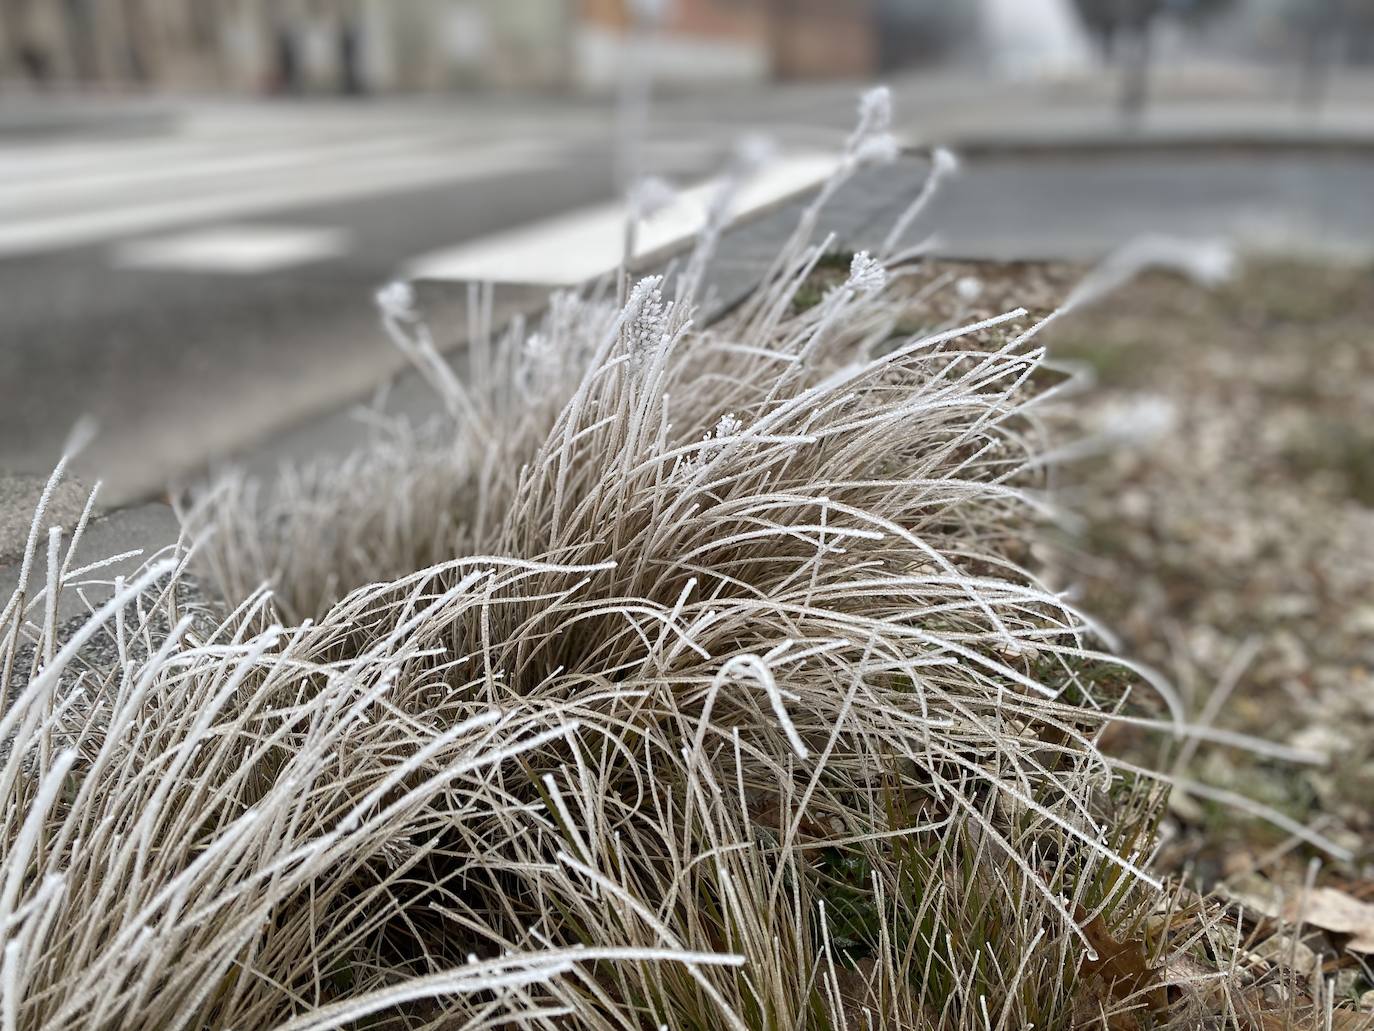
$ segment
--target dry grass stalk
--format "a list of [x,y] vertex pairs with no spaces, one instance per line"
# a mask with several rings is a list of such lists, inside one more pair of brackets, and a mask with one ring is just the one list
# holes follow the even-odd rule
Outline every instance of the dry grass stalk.
[[[155,564],[71,636],[40,612],[77,574],[58,575],[6,609],[3,813],[4,1027],[494,1027],[696,1027],[1055,1027],[1069,1022],[1090,926],[1119,930],[1142,920],[1149,834],[1147,781],[1123,775],[1095,744],[1122,698],[1097,686],[1110,661],[1094,648],[1090,624],[1025,567],[1044,466],[1035,409],[1049,382],[1033,332],[1005,333],[1018,311],[932,334],[895,340],[894,268],[857,255],[847,279],[803,312],[791,304],[822,248],[794,237],[756,298],[723,324],[695,327],[693,303],[718,225],[677,280],[641,279],[620,308],[574,294],[556,296],[537,333],[478,331],[461,380],[438,355],[404,286],[380,295],[387,331],[442,392],[445,420],[419,430],[387,421],[367,451],[287,479],[267,496],[242,477],[225,480],[187,512],[203,569],[233,610],[178,611],[184,554]],[[887,151],[884,105],[870,100],[843,174]],[[1151,994],[1107,994],[1099,1010],[1142,1010]],[[116,657],[103,665],[82,658],[97,637]]]

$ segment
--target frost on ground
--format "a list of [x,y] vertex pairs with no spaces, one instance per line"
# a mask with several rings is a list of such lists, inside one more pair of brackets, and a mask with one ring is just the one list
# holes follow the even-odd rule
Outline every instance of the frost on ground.
[[[1216,787],[1243,792],[1313,826],[1352,855],[1345,863],[1324,855],[1313,898],[1346,897],[1342,912],[1359,914],[1374,894],[1374,599],[1374,511],[1374,301],[1368,269],[1257,264],[1227,287],[1204,293],[1153,277],[1122,293],[1114,305],[1064,332],[1055,349],[1092,363],[1103,385],[1080,411],[1084,422],[1107,419],[1124,404],[1167,402],[1174,416],[1153,440],[1100,456],[1067,476],[1085,531],[1065,557],[1073,579],[1084,586],[1083,602],[1121,633],[1124,649],[1170,672],[1193,718],[1328,755],[1326,766],[1298,767],[1226,750],[1170,757],[1174,771]],[[1188,791],[1172,796],[1161,862],[1176,870],[1187,864],[1204,884],[1273,917],[1279,893],[1290,897],[1289,916],[1304,915],[1311,929],[1302,942],[1319,958],[1341,1001],[1359,1001],[1374,1012],[1374,959],[1358,924],[1297,905],[1314,854],[1272,826]]]
[[[477,325],[462,377],[439,356],[407,289],[380,295],[385,328],[444,398],[445,418],[420,429],[377,416],[372,445],[343,462],[298,471],[269,492],[232,476],[200,496],[186,514],[199,550],[160,558],[77,629],[56,623],[53,596],[86,576],[59,532],[48,539],[50,579],[23,585],[0,619],[4,684],[0,1011],[7,1027],[1009,1028],[1196,1026],[1199,1012],[1234,1023],[1259,1012],[1333,1020],[1323,990],[1271,1000],[1202,990],[1219,972],[1187,966],[1175,944],[1184,920],[1219,925],[1149,871],[1161,794],[1153,777],[1100,745],[1117,724],[1164,742],[1181,732],[1186,706],[1160,677],[1104,654],[1091,623],[1049,585],[1036,542],[1053,476],[1045,401],[1073,381],[1045,364],[1036,321],[1017,307],[975,316],[981,285],[887,253],[827,262],[810,210],[759,292],[720,324],[697,326],[694,303],[719,225],[675,274],[555,297],[537,327]],[[840,175],[890,152],[883,98],[869,99]],[[175,587],[191,560],[223,604],[180,600]],[[1199,729],[1188,738],[1206,756],[1218,736]]]
[[[1347,1026],[1374,1025],[1368,930],[1374,929],[1374,831],[1369,800],[1374,794],[1374,626],[1369,607],[1374,595],[1374,475],[1374,375],[1368,270],[1252,264],[1228,284],[1206,291],[1169,276],[1147,276],[1118,292],[1110,302],[1058,326],[1050,345],[1052,358],[1090,369],[1096,382],[1055,415],[1061,450],[1077,459],[1057,471],[1057,498],[1075,521],[1049,533],[1043,545],[1062,583],[1076,585],[1079,602],[1117,633],[1122,651],[1164,671],[1177,686],[1192,723],[1251,734],[1329,758],[1325,765],[1295,764],[1250,750],[1177,748],[1160,758],[1157,742],[1114,727],[1104,742],[1116,754],[1135,756],[1204,789],[1172,792],[1154,869],[1218,894],[1209,904],[1230,914],[1211,931],[1222,951],[1244,945],[1247,958],[1233,980],[1263,985],[1283,963],[1311,981],[1314,962],[1338,1004],[1362,1008]],[[978,277],[979,303],[961,310],[974,316],[1014,295],[1034,310],[1046,308],[1082,274],[1069,266],[930,266],[931,277]],[[1312,848],[1275,823],[1212,796],[1216,790],[1239,793],[1319,831],[1351,855],[1348,861]]]

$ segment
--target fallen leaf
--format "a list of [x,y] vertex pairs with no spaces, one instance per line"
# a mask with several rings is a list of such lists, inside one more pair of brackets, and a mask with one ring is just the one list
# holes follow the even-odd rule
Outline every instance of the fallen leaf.
[[[1099,915],[1081,925],[1085,936],[1098,957],[1084,963],[1083,970],[1088,979],[1097,984],[1104,1000],[1119,1003],[1134,999],[1140,1000],[1151,1011],[1158,1013],[1168,1009],[1168,997],[1159,968],[1148,964],[1148,946],[1143,939],[1116,939]],[[1113,1030],[1138,1025],[1129,1014],[1119,1014],[1125,1020],[1108,1020]]]
[[1276,934],[1267,938],[1255,945],[1250,954],[1264,963],[1280,965],[1305,973],[1311,972],[1317,961],[1317,955],[1310,947],[1290,936]]
[[1225,1003],[1226,994],[1223,982],[1216,977],[1217,969],[1214,964],[1205,964],[1183,952],[1179,952],[1166,961],[1163,978],[1170,1001],[1188,1007],[1200,1014],[1218,1012]]
[[1352,951],[1368,954],[1374,953],[1374,904],[1363,902],[1338,889],[1324,887],[1313,889],[1304,900],[1300,897],[1290,900],[1283,910],[1284,918],[1291,922],[1302,922],[1330,932],[1352,936],[1345,946]]

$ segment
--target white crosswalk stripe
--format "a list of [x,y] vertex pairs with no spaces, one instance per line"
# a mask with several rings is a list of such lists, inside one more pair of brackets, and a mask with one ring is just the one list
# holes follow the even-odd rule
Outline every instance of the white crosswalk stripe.
[[[617,268],[623,256],[626,205],[614,202],[585,208],[415,258],[401,272],[414,279],[516,283],[568,286],[584,283]],[[778,160],[755,177],[742,191],[731,214],[735,219],[757,212],[818,185],[835,170],[839,157],[822,154],[797,154]],[[685,242],[703,228],[708,205],[721,184],[709,181],[681,192],[670,205],[638,226],[635,258],[646,261]]]
[[[212,274],[253,274],[342,257],[368,242],[343,226],[311,225],[313,218],[293,219],[290,210],[455,183],[497,180],[514,174],[555,170],[608,138],[607,128],[585,118],[545,119],[541,127],[452,113],[447,109],[266,109],[199,111],[166,136],[0,142],[0,260],[90,245],[106,245],[109,262],[119,269],[170,269]],[[414,277],[559,285],[583,282],[616,267],[622,254],[625,212],[622,204],[608,202],[423,255],[407,263],[404,272]],[[637,228],[637,257],[651,257],[679,245],[699,231],[717,183],[708,181],[684,190],[673,203]],[[734,214],[746,214],[813,186],[832,171],[834,156],[801,152],[778,161],[745,189]],[[670,176],[700,176],[722,157],[723,137],[709,134],[646,140],[641,149],[642,168]]]
[[346,253],[352,242],[344,229],[266,225],[241,225],[200,229],[165,237],[127,241],[116,246],[112,255],[115,267],[243,274],[271,272],[306,263],[324,260]]
[[539,141],[477,144],[452,134],[417,131],[358,138],[332,132],[296,141],[277,132],[265,140],[234,133],[218,141],[201,136],[143,141],[106,141],[0,148],[0,258],[123,239],[200,222],[254,217],[295,207],[378,195],[426,186],[488,178],[556,166],[562,158],[564,143]]
[[320,142],[307,147],[286,146],[259,151],[228,153],[208,148],[183,149],[179,152],[144,155],[132,163],[126,156],[112,168],[109,162],[87,159],[75,167],[79,174],[30,173],[28,182],[21,184],[3,183],[7,189],[0,196],[0,216],[15,212],[31,216],[63,209],[86,198],[126,202],[167,195],[168,191],[187,193],[241,184],[248,175],[278,175],[367,162],[393,160],[423,150],[413,138],[369,141]]

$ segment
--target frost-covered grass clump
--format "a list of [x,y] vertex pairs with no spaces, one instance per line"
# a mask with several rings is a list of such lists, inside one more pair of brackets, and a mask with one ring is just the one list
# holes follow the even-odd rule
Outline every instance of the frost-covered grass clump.
[[[682,272],[622,285],[623,304],[592,294],[558,295],[534,332],[477,330],[461,378],[438,355],[405,287],[381,295],[385,326],[445,399],[445,419],[422,429],[383,423],[372,446],[342,463],[299,472],[265,494],[243,479],[225,479],[186,513],[201,573],[225,601],[181,611],[185,553],[157,562],[72,633],[56,622],[53,598],[80,578],[53,537],[53,575],[15,595],[0,625],[4,682],[0,918],[5,937],[0,1026],[161,1028],[472,1027],[702,1028],[1057,1027],[1070,1024],[1093,943],[1138,923],[1149,900],[1147,796],[1095,744],[1134,675],[1096,652],[1087,622],[1025,567],[1044,468],[1034,406],[1055,381],[1019,311],[914,337],[893,335],[904,306],[892,298],[908,255],[855,256],[846,279],[800,313],[791,302],[827,245],[810,241],[811,211],[753,299],[712,327],[692,320],[726,202]],[[884,152],[885,115],[871,101],[841,176]],[[1113,982],[1092,994],[1093,1018],[1156,1003]]]

